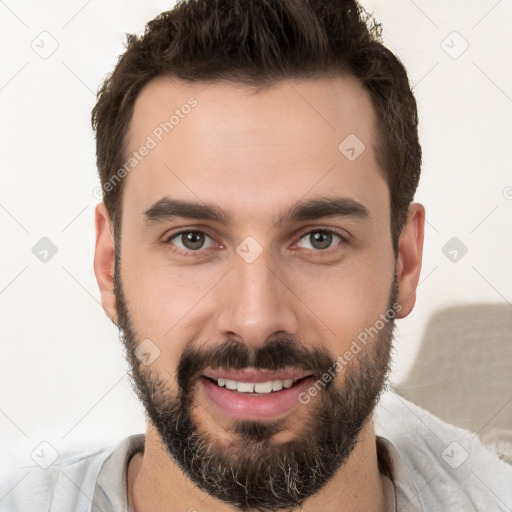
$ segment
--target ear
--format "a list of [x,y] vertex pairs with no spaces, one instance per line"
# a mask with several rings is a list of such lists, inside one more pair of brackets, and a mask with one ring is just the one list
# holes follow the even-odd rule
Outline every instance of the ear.
[[115,306],[114,283],[113,279],[115,262],[115,249],[109,214],[103,201],[96,206],[95,211],[96,244],[95,248],[94,265],[94,270],[100,291],[102,306],[107,315],[115,325],[117,321],[117,314]]
[[415,305],[416,299],[416,289],[418,284],[421,268],[424,237],[425,209],[421,204],[413,203],[409,208],[407,219],[399,238],[398,255],[396,265],[396,272],[398,284],[398,302],[402,308],[396,318],[403,318],[409,315]]

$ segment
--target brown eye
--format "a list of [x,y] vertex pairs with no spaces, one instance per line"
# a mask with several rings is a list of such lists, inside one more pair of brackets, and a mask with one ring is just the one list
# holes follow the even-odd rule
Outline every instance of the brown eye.
[[[204,248],[207,239],[212,240],[209,236],[204,233],[200,231],[194,231],[191,230],[187,231],[183,231],[174,235],[167,240],[168,243],[171,243],[181,249],[187,251],[197,251]],[[213,245],[213,243],[210,243],[209,247]]]
[[300,239],[305,241],[311,245],[304,248],[309,248],[317,250],[325,250],[331,248],[331,244],[337,239],[338,243],[343,240],[340,236],[333,232],[328,230],[316,230],[308,233]]

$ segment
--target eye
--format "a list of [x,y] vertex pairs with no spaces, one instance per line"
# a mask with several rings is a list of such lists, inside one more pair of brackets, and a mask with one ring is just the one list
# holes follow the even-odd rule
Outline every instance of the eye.
[[[165,242],[170,243],[183,250],[186,252],[196,252],[201,249],[205,249],[214,245],[213,240],[205,233],[201,231],[191,230],[186,230],[175,234],[168,238]],[[205,241],[210,239],[210,244],[205,247]]]
[[[334,232],[329,230],[315,230],[309,232],[300,239],[305,241],[311,245],[304,248],[310,249],[321,250],[319,251],[326,250],[332,248],[331,245],[334,241],[338,240],[338,243],[344,240],[342,237]],[[302,244],[298,246],[304,247]]]

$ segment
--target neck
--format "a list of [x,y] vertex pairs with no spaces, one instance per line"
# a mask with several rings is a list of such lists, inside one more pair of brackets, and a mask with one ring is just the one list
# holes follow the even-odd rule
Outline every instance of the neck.
[[[136,512],[150,512],[168,509],[170,504],[177,510],[207,510],[211,512],[235,512],[236,508],[220,501],[203,492],[192,483],[176,465],[166,452],[154,427],[148,422],[144,455],[139,453],[130,460],[128,471],[128,493],[132,509]],[[328,483],[319,491],[304,502],[304,507],[310,512],[324,512],[328,510],[351,512],[372,510],[377,512],[386,510],[384,489],[385,479],[379,472],[373,420],[370,419],[361,432],[356,445],[349,458]]]

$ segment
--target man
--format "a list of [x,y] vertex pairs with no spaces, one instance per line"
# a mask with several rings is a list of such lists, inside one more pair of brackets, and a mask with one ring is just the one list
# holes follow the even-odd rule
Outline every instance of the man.
[[405,318],[413,309],[422,260],[424,208],[412,201],[419,180],[421,155],[417,132],[417,109],[405,71],[398,59],[379,42],[379,27],[365,19],[356,1],[265,0],[218,2],[185,1],[148,24],[144,37],[130,37],[126,51],[102,87],[92,117],[97,143],[97,162],[105,200],[96,207],[96,248],[94,266],[106,315],[120,328],[136,391],[147,412],[147,430],[97,454],[62,461],[42,474],[34,471],[9,497],[11,510],[178,511],[429,511],[510,510],[512,506],[512,470],[468,433],[444,423],[390,391],[383,392],[389,367],[395,318]]

